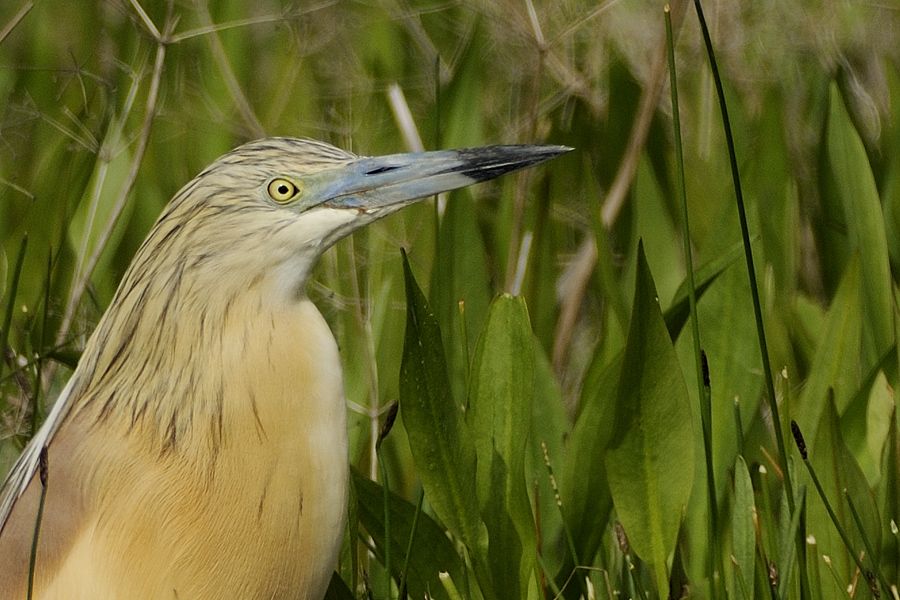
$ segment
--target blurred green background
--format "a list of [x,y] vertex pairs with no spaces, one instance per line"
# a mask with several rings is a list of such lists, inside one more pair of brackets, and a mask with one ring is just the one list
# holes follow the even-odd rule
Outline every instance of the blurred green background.
[[[567,144],[577,150],[544,166],[412,207],[339,243],[323,258],[308,291],[332,327],[342,350],[351,433],[351,462],[360,473],[382,483],[374,446],[385,411],[400,397],[406,311],[401,246],[441,328],[449,386],[458,408],[469,402],[491,335],[489,305],[501,291],[522,297],[524,304],[495,310],[533,332],[533,356],[506,349],[531,380],[524,477],[532,518],[516,594],[478,573],[478,549],[449,545],[452,584],[436,576],[448,564],[426,553],[414,589],[438,597],[528,597],[610,593],[657,596],[687,591],[695,597],[768,597],[772,568],[789,582],[772,592],[797,598],[805,575],[815,598],[870,593],[793,453],[796,481],[808,486],[802,525],[792,524],[781,489],[732,184],[716,96],[693,5],[673,6],[691,249],[705,287],[699,306],[700,333],[711,371],[713,474],[718,496],[718,531],[710,532],[696,376],[690,338],[669,327],[677,363],[659,358],[669,338],[630,334],[638,317],[652,321],[653,308],[634,296],[652,291],[660,309],[669,310],[686,275],[682,246],[687,231],[677,193],[662,2],[630,0],[595,3],[581,0],[217,2],[7,0],[0,5],[0,306],[9,319],[0,322],[0,474],[6,471],[61,389],[129,261],[169,197],[213,159],[244,141],[268,135],[310,136],[365,155],[510,142]],[[896,409],[898,272],[900,260],[900,3],[896,2],[708,2],[704,5],[723,78],[751,229],[765,322],[783,424],[795,418],[830,473],[826,487],[840,505],[844,486],[858,495],[877,547],[875,568],[890,582],[898,582],[898,449]],[[660,499],[682,479],[691,495],[667,511],[678,538],[654,539],[654,555],[618,544],[614,524],[627,524],[633,492],[618,487],[615,473],[621,407],[646,379],[621,365],[650,362],[684,392],[684,419],[666,424],[683,432],[681,470],[662,469]],[[374,533],[382,492],[358,482],[361,545],[347,544],[340,571],[348,585],[386,597],[383,563],[384,538]],[[414,504],[421,487],[402,417],[380,449],[392,490]],[[426,487],[424,535],[446,539]],[[791,554],[797,527],[806,527],[808,557]],[[354,571],[350,556],[368,545],[377,557]],[[561,489],[561,512],[542,455],[542,441]],[[648,283],[638,265],[640,238],[653,279]],[[661,422],[640,412],[637,427]],[[843,506],[839,516],[853,530],[852,514]],[[412,506],[397,505],[400,522]]]

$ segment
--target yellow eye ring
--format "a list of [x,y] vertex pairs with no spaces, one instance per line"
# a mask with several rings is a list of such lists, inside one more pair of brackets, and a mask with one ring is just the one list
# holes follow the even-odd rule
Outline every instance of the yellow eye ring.
[[296,185],[292,182],[283,178],[275,178],[267,185],[267,192],[271,199],[279,203],[284,203],[292,199],[299,191]]

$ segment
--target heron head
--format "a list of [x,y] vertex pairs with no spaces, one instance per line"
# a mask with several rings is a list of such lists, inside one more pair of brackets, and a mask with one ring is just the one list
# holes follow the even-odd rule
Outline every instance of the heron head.
[[186,254],[217,261],[219,276],[233,278],[240,273],[258,278],[264,269],[289,294],[301,290],[309,271],[323,251],[353,231],[425,197],[490,179],[505,173],[544,161],[570,150],[562,146],[517,145],[388,155],[377,157],[360,157],[319,141],[290,138],[267,138],[248,143],[217,159],[175,197],[157,223],[157,237],[164,236],[168,223],[180,223],[182,235],[190,231],[202,243],[185,245]]

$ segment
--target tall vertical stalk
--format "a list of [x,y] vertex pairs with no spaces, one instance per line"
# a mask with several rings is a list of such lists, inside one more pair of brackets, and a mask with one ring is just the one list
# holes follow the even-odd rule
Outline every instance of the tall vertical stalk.
[[[789,509],[792,515],[797,510],[782,427],[768,352],[760,299],[750,239],[749,227],[747,219],[734,143],[721,76],[720,76],[707,24],[703,12],[700,0],[693,0],[701,29],[715,85],[727,147],[744,249],[761,357],[765,379],[768,405],[773,418],[776,442],[779,454],[779,465],[783,473],[784,488]],[[801,599],[808,598],[808,582],[806,568],[805,537],[801,528],[795,537],[799,566]]]
[[671,20],[670,8],[668,3],[664,8],[667,43],[667,52],[673,120],[676,166],[676,191],[680,199],[684,224],[683,249],[688,278],[689,291],[688,295],[694,358],[699,399],[706,470],[707,492],[709,507],[708,554],[708,562],[712,595],[714,599],[719,597],[719,587],[716,575],[724,573],[718,541],[718,508],[713,461],[712,444],[712,410],[708,371],[701,348],[694,271],[691,248],[691,241],[684,172],[684,167],[674,48],[674,39]]

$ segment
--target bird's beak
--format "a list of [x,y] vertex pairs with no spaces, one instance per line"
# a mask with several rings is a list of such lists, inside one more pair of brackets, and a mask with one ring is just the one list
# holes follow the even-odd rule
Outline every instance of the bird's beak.
[[505,173],[541,163],[573,149],[565,146],[547,145],[499,145],[467,149],[424,152],[360,158],[335,169],[329,169],[304,178],[306,187],[303,199],[299,202],[301,210],[320,206],[329,208],[350,209],[380,217],[395,211],[419,199],[497,177]]

